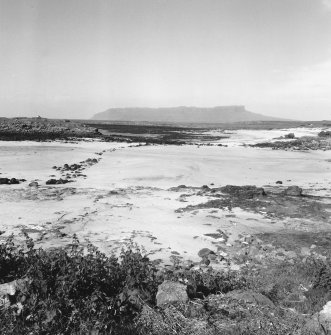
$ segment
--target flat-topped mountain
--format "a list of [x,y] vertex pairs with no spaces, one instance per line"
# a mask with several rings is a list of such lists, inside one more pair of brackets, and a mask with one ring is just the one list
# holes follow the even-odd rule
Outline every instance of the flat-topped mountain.
[[93,120],[127,121],[136,121],[176,123],[226,123],[248,121],[261,121],[282,120],[277,118],[267,116],[247,111],[244,106],[219,106],[210,108],[196,107],[184,107],[158,108],[111,108],[103,112],[98,113],[93,116]]

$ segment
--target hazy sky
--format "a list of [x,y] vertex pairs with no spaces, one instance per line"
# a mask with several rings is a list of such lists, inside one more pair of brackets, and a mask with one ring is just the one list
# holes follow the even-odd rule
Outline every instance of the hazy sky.
[[331,0],[0,0],[0,116],[32,116],[86,118],[111,107],[166,107],[183,105],[206,106],[244,104],[250,111],[283,117],[303,119],[331,119]]

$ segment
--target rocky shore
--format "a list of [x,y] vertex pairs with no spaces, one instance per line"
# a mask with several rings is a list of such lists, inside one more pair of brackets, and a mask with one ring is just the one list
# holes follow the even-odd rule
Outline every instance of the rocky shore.
[[271,148],[275,150],[322,150],[326,151],[327,150],[331,150],[331,135],[330,131],[322,131],[316,136],[306,136],[295,138],[295,136],[292,132],[283,138],[289,139],[291,140],[287,141],[264,142],[251,145],[251,147],[266,148]]
[[101,135],[96,128],[87,126],[82,123],[69,120],[56,120],[38,117],[34,118],[0,118],[0,140],[9,140],[13,141],[30,140],[36,140],[40,141],[60,139],[83,138],[96,138],[101,137]]

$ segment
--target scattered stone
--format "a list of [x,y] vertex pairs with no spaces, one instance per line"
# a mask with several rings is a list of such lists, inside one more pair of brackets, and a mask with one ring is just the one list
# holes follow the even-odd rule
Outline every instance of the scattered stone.
[[283,184],[283,182],[279,180],[275,182],[277,183],[275,184]]
[[71,182],[70,180],[62,179],[61,178],[57,180],[55,179],[51,179],[46,181],[46,185],[52,185],[65,184]]
[[27,186],[34,187],[38,187],[39,186],[38,182],[34,181],[28,184],[30,185]]
[[186,285],[182,284],[178,282],[174,282],[166,280],[162,284],[158,286],[158,291],[156,296],[157,306],[162,306],[168,304],[172,304],[178,302],[187,302],[188,300],[187,289]]
[[204,248],[202,249],[198,252],[198,256],[202,258],[207,257],[211,254],[215,254],[216,253],[208,248]]

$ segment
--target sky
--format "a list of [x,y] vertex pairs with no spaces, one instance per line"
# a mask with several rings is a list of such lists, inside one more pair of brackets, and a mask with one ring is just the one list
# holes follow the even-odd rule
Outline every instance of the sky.
[[331,0],[0,0],[0,116],[38,116],[57,118],[88,118],[111,107],[149,107],[245,105],[247,110],[266,115],[305,120],[331,119]]

